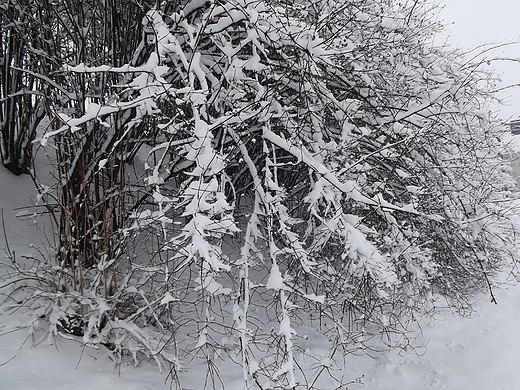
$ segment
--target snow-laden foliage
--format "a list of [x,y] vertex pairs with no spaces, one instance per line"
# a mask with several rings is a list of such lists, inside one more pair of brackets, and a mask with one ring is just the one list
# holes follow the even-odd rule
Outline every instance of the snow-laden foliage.
[[[242,366],[245,388],[292,388],[305,385],[297,330],[303,323],[319,329],[331,343],[330,356],[315,361],[316,375],[305,384],[311,388],[350,351],[371,346],[373,336],[390,345],[407,343],[393,334],[405,334],[409,322],[439,305],[442,297],[459,309],[466,309],[468,295],[492,287],[493,273],[510,262],[511,242],[509,215],[511,182],[501,156],[500,129],[489,109],[493,79],[475,64],[461,62],[455,53],[429,44],[438,28],[427,4],[369,0],[283,2],[252,0],[201,1],[193,0],[150,9],[143,20],[143,38],[133,62],[123,65],[74,63],[66,67],[67,74],[88,79],[109,75],[121,79],[96,102],[90,98],[83,113],[59,112],[61,126],[43,135],[42,144],[84,133],[103,140],[86,170],[88,183],[62,206],[93,202],[101,214],[83,214],[92,223],[81,238],[61,247],[60,290],[75,289],[68,299],[56,292],[56,307],[49,314],[55,326],[81,315],[84,342],[109,344],[117,350],[142,351],[171,362],[178,371],[196,355],[205,357],[209,378],[216,378],[218,358],[227,355]],[[140,153],[133,163],[144,176],[130,175],[121,168],[131,162],[120,146],[129,144]],[[61,228],[62,236],[77,232],[76,221],[68,219],[69,233]],[[96,179],[109,184],[101,200]],[[59,192],[66,193],[67,178],[61,177]]]

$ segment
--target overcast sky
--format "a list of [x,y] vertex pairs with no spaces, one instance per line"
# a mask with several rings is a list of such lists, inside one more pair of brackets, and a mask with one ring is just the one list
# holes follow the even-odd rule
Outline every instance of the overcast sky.
[[[520,0],[441,0],[444,8],[440,13],[440,19],[450,26],[446,27],[450,43],[455,46],[467,49],[486,43],[514,42],[520,40]],[[498,61],[492,63],[503,79],[503,86],[520,84],[520,62]],[[509,89],[503,94],[508,95],[509,104],[501,108],[500,117],[506,120],[520,117],[520,87]],[[487,58],[502,57],[520,59],[520,44],[516,43],[487,54]]]

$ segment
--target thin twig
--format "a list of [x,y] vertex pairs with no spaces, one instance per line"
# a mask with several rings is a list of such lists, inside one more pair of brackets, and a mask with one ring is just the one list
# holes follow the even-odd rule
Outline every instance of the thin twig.
[[10,248],[5,226],[4,213],[4,211],[2,207],[0,210],[2,226],[3,233],[5,241],[6,247],[5,249],[8,257],[13,263],[15,262],[14,255]]

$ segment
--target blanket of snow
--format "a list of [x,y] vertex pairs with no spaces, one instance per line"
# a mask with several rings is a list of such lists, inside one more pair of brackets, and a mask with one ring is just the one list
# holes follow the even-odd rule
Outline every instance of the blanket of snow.
[[[349,356],[347,362],[352,379],[361,378],[360,383],[351,383],[349,389],[396,389],[403,390],[432,389],[511,390],[520,389],[520,376],[517,371],[520,364],[520,288],[505,284],[495,292],[499,305],[491,304],[485,295],[479,302],[477,313],[471,319],[459,319],[448,312],[440,313],[435,322],[423,325],[423,342],[428,342],[427,347],[417,349],[415,354],[393,352],[379,357]],[[31,314],[22,309],[14,312],[6,310],[2,294],[0,301],[0,389],[46,390],[123,389],[127,390],[148,389],[167,389],[171,386],[166,373],[160,374],[154,362],[141,361],[136,368],[129,364],[115,369],[110,359],[108,350],[88,348],[76,341],[60,338],[49,341],[45,335],[40,335],[41,340],[33,340],[27,329],[19,326],[31,318]],[[21,210],[31,204],[30,196],[34,197],[36,193],[29,177],[16,177],[0,166],[0,206],[3,212],[10,249],[15,251],[17,258],[34,251],[30,244],[39,245],[45,237],[27,221],[15,217]],[[185,390],[197,388],[196,382],[190,383],[190,376],[200,379],[205,373],[195,368],[183,374],[183,385]],[[1,232],[0,245],[1,255],[0,275],[5,274],[5,240]],[[227,389],[241,389],[239,377],[228,384]],[[318,352],[319,345],[309,345],[309,353]]]

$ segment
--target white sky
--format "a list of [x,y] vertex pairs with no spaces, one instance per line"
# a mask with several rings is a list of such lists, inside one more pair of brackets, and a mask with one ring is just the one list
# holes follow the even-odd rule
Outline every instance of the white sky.
[[[449,25],[447,29],[448,39],[452,46],[468,49],[487,43],[500,43],[520,41],[520,0],[440,0],[442,6],[444,7],[440,13],[440,19]],[[503,81],[502,86],[520,84],[520,62],[504,61],[492,61],[493,65],[500,75]],[[507,97],[508,104],[500,109],[500,117],[505,120],[520,117],[520,86],[506,90],[503,95]],[[506,57],[520,60],[520,43],[516,43],[485,54],[488,59],[500,57]]]

